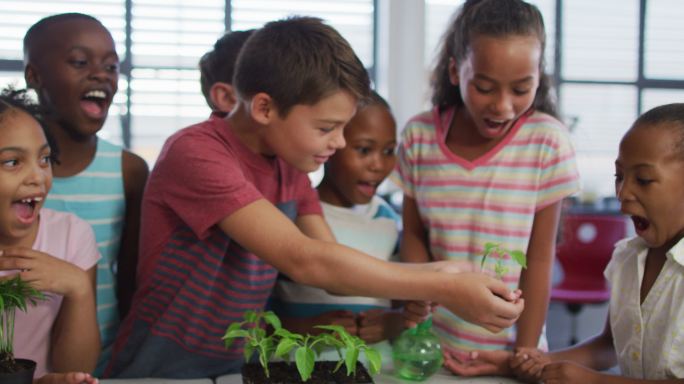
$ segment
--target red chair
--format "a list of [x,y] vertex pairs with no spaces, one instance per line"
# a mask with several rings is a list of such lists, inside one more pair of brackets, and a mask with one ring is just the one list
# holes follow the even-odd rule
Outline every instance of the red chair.
[[615,243],[627,236],[627,222],[625,217],[620,215],[608,215],[565,213],[561,221],[561,237],[556,250],[556,256],[563,270],[563,277],[561,282],[551,289],[551,300],[564,302],[571,315],[571,345],[577,344],[577,318],[584,304],[595,304],[607,302],[610,296],[610,290],[604,277],[603,272],[612,255]]

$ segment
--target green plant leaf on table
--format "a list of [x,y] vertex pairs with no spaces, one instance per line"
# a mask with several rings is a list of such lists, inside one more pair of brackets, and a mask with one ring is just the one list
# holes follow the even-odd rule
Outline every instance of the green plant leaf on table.
[[307,381],[311,377],[311,373],[313,372],[315,361],[315,353],[310,348],[304,347],[299,347],[295,352],[295,358],[296,366],[298,370],[303,381]]
[[[325,347],[334,348],[340,358],[334,370],[336,371],[344,364],[347,368],[347,375],[355,374],[359,353],[363,350],[370,364],[369,369],[371,373],[379,373],[381,365],[381,356],[379,352],[365,344],[363,340],[356,336],[349,334],[344,327],[337,325],[323,325],[315,327],[326,331],[315,336],[294,333],[282,328],[281,322],[273,312],[247,311],[244,315],[244,321],[232,323],[227,329],[223,339],[228,348],[236,338],[245,338],[244,355],[248,362],[254,352],[257,352],[266,377],[269,377],[268,362],[274,357],[283,358],[288,361],[294,349],[295,364],[302,380],[306,381],[310,378],[314,368],[318,348]],[[260,326],[269,324],[274,330],[270,335]],[[344,356],[341,349],[345,350]]]

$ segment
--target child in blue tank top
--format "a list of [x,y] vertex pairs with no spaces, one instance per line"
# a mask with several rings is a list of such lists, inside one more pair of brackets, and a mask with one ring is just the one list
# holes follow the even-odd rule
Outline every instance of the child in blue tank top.
[[96,373],[100,372],[108,358],[110,346],[115,337],[120,318],[128,309],[135,286],[135,269],[137,261],[140,208],[142,194],[148,171],[145,161],[136,155],[98,137],[97,132],[102,128],[118,86],[119,60],[112,37],[107,29],[94,17],[78,13],[68,13],[45,17],[30,28],[24,37],[25,75],[28,86],[37,92],[41,106],[48,111],[46,123],[62,152],[59,164],[54,167],[54,185],[45,207],[71,212],[88,222],[93,227],[101,256],[97,271],[97,314],[103,349]]

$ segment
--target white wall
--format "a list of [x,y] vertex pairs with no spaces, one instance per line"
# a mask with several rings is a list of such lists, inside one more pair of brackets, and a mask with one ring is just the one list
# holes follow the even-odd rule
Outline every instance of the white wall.
[[378,48],[377,67],[377,88],[380,94],[386,97],[392,107],[399,129],[403,127],[408,119],[426,108],[426,104],[428,88],[424,54],[425,50],[425,5],[424,0],[379,0]]

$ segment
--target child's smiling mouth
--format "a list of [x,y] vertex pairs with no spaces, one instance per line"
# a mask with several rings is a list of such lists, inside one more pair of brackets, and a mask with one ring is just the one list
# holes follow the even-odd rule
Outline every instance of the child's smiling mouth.
[[88,116],[95,119],[101,119],[105,117],[107,113],[108,105],[108,93],[104,90],[96,90],[98,89],[88,91],[82,96],[80,104],[82,109],[86,114]]
[[631,220],[633,221],[637,234],[642,233],[647,230],[650,226],[650,222],[646,219],[638,216],[631,216]]
[[500,134],[507,131],[511,124],[511,120],[497,120],[485,118],[484,121],[486,130],[491,134],[496,135]]
[[28,224],[32,223],[35,218],[36,214],[36,206],[44,199],[38,195],[34,197],[29,197],[18,200],[12,202],[12,208],[20,222],[24,224]]

